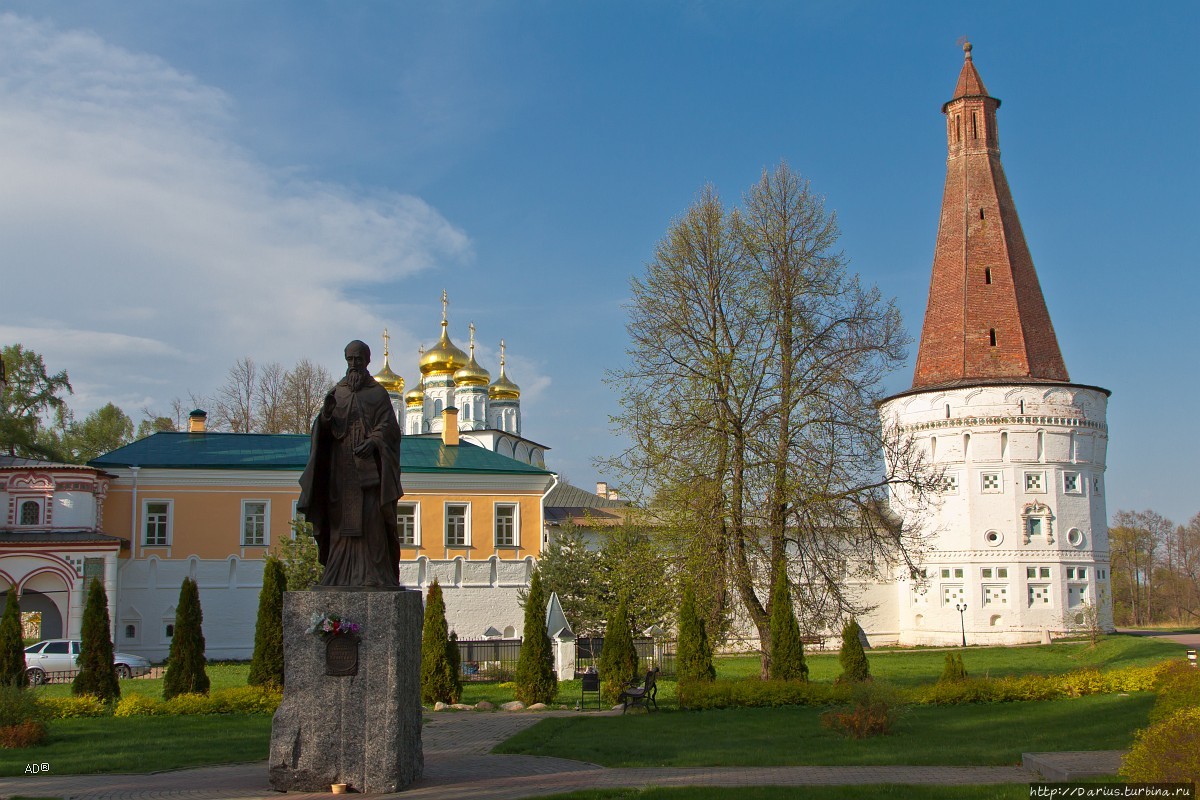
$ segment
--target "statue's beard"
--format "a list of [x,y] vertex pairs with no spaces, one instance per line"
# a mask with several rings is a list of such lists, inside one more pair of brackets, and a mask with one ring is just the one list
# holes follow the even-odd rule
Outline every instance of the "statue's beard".
[[368,373],[365,369],[348,368],[346,376],[348,387],[352,392],[357,392],[361,387]]

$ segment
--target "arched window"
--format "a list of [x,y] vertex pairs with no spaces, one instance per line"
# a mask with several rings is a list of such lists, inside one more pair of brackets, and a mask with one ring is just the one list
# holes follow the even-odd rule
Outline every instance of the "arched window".
[[41,525],[41,504],[36,500],[26,500],[20,503],[19,519],[18,524],[25,526]]

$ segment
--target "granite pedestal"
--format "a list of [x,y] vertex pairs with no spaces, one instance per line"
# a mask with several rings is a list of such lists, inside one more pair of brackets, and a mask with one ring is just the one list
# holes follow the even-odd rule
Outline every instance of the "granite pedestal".
[[[422,772],[420,672],[423,609],[420,592],[400,589],[286,592],[283,613],[285,684],[283,700],[273,719],[269,766],[270,783],[278,791],[329,792],[332,784],[345,782],[352,791],[372,793],[398,792],[413,782]],[[362,626],[355,675],[327,675],[326,640],[306,632],[313,612],[333,613]],[[347,670],[345,653],[333,668]]]

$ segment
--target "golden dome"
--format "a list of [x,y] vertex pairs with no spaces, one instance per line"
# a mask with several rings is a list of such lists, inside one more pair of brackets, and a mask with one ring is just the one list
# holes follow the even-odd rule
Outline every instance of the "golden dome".
[[405,394],[404,398],[406,406],[422,406],[424,403],[425,395],[423,381],[418,383],[417,387]]
[[383,335],[384,345],[384,362],[383,367],[378,373],[374,375],[375,380],[379,383],[390,393],[403,394],[405,383],[403,377],[395,373],[390,367],[388,346],[390,337],[386,328]]
[[459,386],[487,386],[490,380],[490,373],[479,365],[475,358],[475,344],[474,339],[475,327],[472,322],[469,327],[470,331],[470,355],[468,364],[455,372],[453,376],[455,384]]
[[518,400],[520,396],[520,388],[505,375],[505,342],[501,340],[500,347],[501,351],[500,362],[500,371],[496,381],[491,384],[488,389],[489,398],[495,400]]
[[447,293],[443,291],[442,301],[443,307],[443,318],[441,324],[441,335],[437,344],[422,355],[419,361],[420,372],[425,376],[442,375],[450,375],[468,364],[468,357],[463,351],[455,346],[449,338],[447,330]]

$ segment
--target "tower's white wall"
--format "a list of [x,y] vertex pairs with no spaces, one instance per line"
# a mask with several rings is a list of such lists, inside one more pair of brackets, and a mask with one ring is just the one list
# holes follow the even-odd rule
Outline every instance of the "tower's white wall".
[[[899,639],[904,644],[952,644],[961,641],[961,625],[965,625],[968,643],[1012,643],[1039,640],[1044,632],[1084,627],[1093,608],[1106,630],[1112,627],[1108,532],[1104,492],[1107,397],[1103,391],[1075,385],[1008,385],[960,388],[903,395],[881,405],[882,422],[915,437],[946,478],[944,490],[928,510],[907,521],[920,526],[929,548],[923,565],[928,577],[898,581]],[[893,496],[895,508],[908,508],[905,496]],[[960,620],[957,604],[967,607]]]

